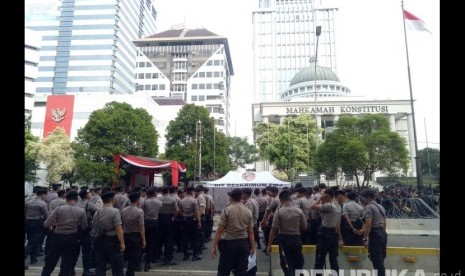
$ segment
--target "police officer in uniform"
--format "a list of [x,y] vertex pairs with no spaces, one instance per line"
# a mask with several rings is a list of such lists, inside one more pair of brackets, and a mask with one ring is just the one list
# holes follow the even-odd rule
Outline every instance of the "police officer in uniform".
[[[175,251],[179,253],[183,252],[182,243],[183,245],[182,238],[182,218],[181,213],[178,213],[178,215],[175,219],[174,224],[174,236],[176,237],[175,241],[177,250]],[[177,197],[176,197],[178,209],[179,211],[180,201],[185,197],[185,193],[182,189],[178,189],[177,193]]]
[[162,196],[160,200],[163,203],[159,211],[158,220],[159,230],[160,230],[158,235],[159,239],[160,247],[163,246],[164,248],[164,265],[175,265],[176,263],[172,262],[173,256],[173,221],[176,217],[178,213],[178,209],[176,199],[169,194],[169,187],[165,186],[162,189]]
[[248,256],[255,254],[255,245],[253,229],[253,220],[251,211],[244,206],[241,202],[242,192],[238,187],[227,193],[230,198],[230,203],[223,211],[221,215],[211,249],[211,258],[214,259],[217,255],[217,249],[220,238],[224,233],[223,244],[224,244],[220,250],[220,257],[218,267],[218,276],[229,276],[231,271],[234,271],[234,275],[239,276],[245,276],[247,271],[248,263]]
[[186,187],[186,194],[185,198],[180,201],[179,207],[182,218],[182,235],[184,255],[183,261],[189,260],[189,254],[188,249],[189,241],[192,245],[193,249],[193,256],[192,261],[201,260],[200,251],[200,245],[198,241],[199,231],[201,227],[201,221],[199,207],[198,202],[193,196],[194,187]]
[[201,254],[203,249],[208,249],[204,247],[205,241],[205,239],[206,223],[207,225],[205,211],[206,213],[206,198],[203,190],[203,186],[201,185],[197,185],[194,190],[195,198],[196,198],[198,202],[200,215],[201,219],[201,227],[199,231],[198,244],[199,242],[200,253],[198,254]]
[[254,229],[254,238],[257,244],[257,249],[261,249],[261,246],[259,240],[259,235],[257,222],[258,222],[259,209],[258,202],[254,199],[251,197],[252,191],[250,188],[243,188],[242,191],[242,201],[245,207],[249,209],[251,211],[253,219],[254,226],[253,231]]
[[[48,208],[49,206],[49,215],[56,207],[67,204],[66,203],[65,196],[66,191],[61,189],[57,191],[58,198],[55,199],[50,202]],[[48,232],[47,233],[46,235],[45,246],[45,256],[49,252],[53,239],[54,233],[52,230],[48,229],[44,231]]]
[[103,203],[100,196],[101,192],[102,189],[100,187],[96,187],[94,190],[94,194],[91,199],[91,203],[92,203],[98,207],[98,208],[102,208],[103,207]]
[[367,247],[373,267],[377,272],[378,276],[385,276],[384,260],[386,256],[387,239],[386,226],[386,213],[383,206],[375,202],[374,198],[375,196],[375,191],[371,189],[367,189],[362,192],[362,196],[366,205],[365,211],[364,237],[363,242],[365,247]]
[[26,201],[25,208],[26,219],[25,223],[28,243],[27,244],[25,252],[26,252],[26,259],[29,254],[30,256],[30,264],[34,264],[37,262],[37,258],[39,249],[37,249],[43,245],[39,244],[41,236],[43,232],[43,224],[44,220],[48,217],[48,209],[47,205],[44,201],[47,194],[47,189],[37,189],[35,197],[27,202]]
[[121,215],[118,209],[113,207],[115,203],[115,193],[111,191],[102,194],[101,198],[104,204],[103,207],[96,212],[93,217],[93,227],[101,227],[105,229],[105,233],[98,241],[94,243],[94,250],[96,269],[96,276],[106,276],[106,263],[110,263],[113,276],[124,276],[124,266],[123,253],[125,249],[125,245],[122,226]]
[[285,258],[284,263],[288,265],[283,269],[286,276],[295,276],[295,269],[303,269],[304,259],[302,252],[302,247],[301,232],[305,232],[307,228],[307,220],[302,210],[292,205],[291,193],[288,191],[283,191],[279,194],[279,198],[282,205],[278,208],[274,214],[267,249],[269,255],[271,252],[271,246],[278,231],[279,233],[278,238],[280,250],[284,251],[283,257]]
[[114,207],[121,211],[121,210],[129,204],[129,201],[126,195],[124,193],[123,195],[123,190],[121,185],[114,187],[115,197],[115,205]]
[[213,196],[209,194],[208,195],[209,189],[208,187],[204,187],[204,194],[206,198],[206,224],[205,237],[205,241],[207,242],[211,241],[211,237],[213,229],[213,217],[215,212]]
[[58,194],[57,193],[61,188],[62,184],[52,184],[52,191],[47,194],[45,201],[48,204],[55,199],[58,198]]
[[48,228],[55,224],[55,230],[54,241],[51,246],[50,250],[46,256],[44,266],[42,270],[41,276],[50,276],[55,268],[60,256],[62,257],[59,275],[73,275],[75,266],[79,255],[79,235],[78,231],[84,231],[87,227],[87,221],[85,213],[83,209],[76,206],[78,195],[74,190],[66,194],[66,204],[56,208],[44,222],[43,227]]
[[156,240],[158,234],[158,217],[159,211],[163,203],[155,197],[156,193],[155,187],[151,187],[146,191],[147,195],[147,198],[140,207],[144,212],[145,237],[146,241],[145,258],[145,262],[144,271],[146,272],[152,269],[150,265],[154,257],[157,244]]
[[75,205],[81,208],[85,211],[88,226],[86,230],[82,233],[80,238],[82,254],[82,266],[84,270],[82,276],[92,276],[95,274],[89,270],[95,266],[93,259],[93,245],[92,240],[89,234],[92,227],[92,218],[95,213],[99,208],[90,202],[91,198],[91,194],[86,190],[81,190],[78,195],[82,200]]
[[337,261],[338,253],[338,245],[342,247],[343,243],[340,227],[341,210],[337,203],[334,201],[335,193],[334,189],[328,188],[321,192],[321,197],[311,205],[311,209],[320,211],[322,215],[321,225],[319,231],[315,259],[314,269],[322,270],[325,264],[326,256],[329,253],[330,268],[339,273],[338,259]]
[[363,224],[362,220],[364,211],[364,207],[359,204],[355,201],[358,195],[354,192],[350,192],[347,194],[348,202],[343,206],[342,219],[345,220],[347,226],[349,230],[346,235],[346,237],[343,236],[344,244],[348,246],[363,246]]
[[265,211],[264,217],[261,223],[261,227],[263,230],[264,234],[265,248],[263,251],[267,254],[267,249],[271,225],[274,211],[279,207],[280,203],[278,196],[277,198],[278,192],[278,188],[273,186],[269,186],[268,188],[267,186],[267,193],[269,197],[269,202]]
[[121,217],[123,225],[124,240],[126,245],[125,254],[125,258],[128,262],[125,276],[135,276],[135,272],[139,267],[142,253],[142,249],[146,246],[144,222],[144,211],[139,207],[140,201],[140,192],[131,192],[128,197],[130,202],[130,205],[124,208],[121,212]]
[[307,226],[305,231],[302,231],[301,234],[302,243],[305,244],[310,244],[310,211],[311,202],[307,199],[307,191],[303,186],[295,188],[296,196],[295,200],[293,201],[293,205],[298,208],[302,211],[305,217]]

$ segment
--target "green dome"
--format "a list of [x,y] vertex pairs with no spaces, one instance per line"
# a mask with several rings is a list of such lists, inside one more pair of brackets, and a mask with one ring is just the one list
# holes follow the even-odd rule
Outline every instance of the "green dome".
[[292,86],[300,83],[317,80],[318,81],[323,80],[340,82],[340,81],[337,75],[328,68],[319,66],[316,66],[316,75],[315,72],[315,68],[312,64],[311,66],[303,69],[298,72],[293,78],[290,84],[290,86]]

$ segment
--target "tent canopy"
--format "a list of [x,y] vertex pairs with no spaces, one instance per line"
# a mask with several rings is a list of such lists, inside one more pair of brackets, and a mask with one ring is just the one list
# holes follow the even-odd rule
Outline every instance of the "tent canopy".
[[153,173],[159,173],[162,171],[171,171],[172,175],[172,182],[173,186],[177,187],[178,183],[178,172],[185,172],[187,168],[185,164],[183,163],[172,160],[165,160],[153,158],[132,155],[124,154],[117,154],[114,156],[115,164],[115,172],[117,173],[119,169],[121,161],[123,161],[137,168],[142,171],[143,170],[151,172],[151,178],[153,179]]
[[268,186],[275,186],[279,188],[287,187],[291,187],[290,182],[285,182],[278,179],[274,177],[271,173],[267,171],[257,172],[253,172],[247,171],[242,173],[235,171],[229,171],[225,176],[220,179],[213,181],[208,181],[206,187],[221,188],[237,188],[245,187],[256,188],[262,188]]

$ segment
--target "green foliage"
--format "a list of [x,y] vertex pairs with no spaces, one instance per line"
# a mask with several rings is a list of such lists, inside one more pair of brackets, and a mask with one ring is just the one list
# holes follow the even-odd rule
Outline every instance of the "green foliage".
[[275,167],[276,170],[286,173],[288,180],[291,181],[296,174],[300,172],[304,172],[312,171],[314,167],[315,141],[315,123],[312,117],[308,114],[302,114],[297,117],[286,117],[282,125],[271,123],[260,123],[253,129],[257,137],[257,143],[259,150],[260,157],[271,162]]
[[[202,174],[204,175],[215,171],[220,174],[226,174],[231,168],[231,163],[228,157],[228,141],[223,133],[216,131],[214,124],[214,120],[210,115],[207,109],[203,107],[190,104],[186,104],[178,113],[177,117],[168,124],[166,137],[167,141],[165,154],[168,159],[176,160],[185,163],[187,167],[187,177],[191,177],[198,175],[199,158],[198,154],[200,146],[200,134],[196,133],[198,126],[198,121],[201,120],[202,165],[201,163]],[[214,136],[215,138],[215,146],[214,143]]]
[[229,149],[228,153],[234,168],[240,168],[238,167],[244,168],[246,164],[249,164],[258,160],[258,152],[257,148],[253,145],[248,143],[247,137],[228,137],[229,145]]
[[40,143],[40,147],[38,153],[38,160],[46,165],[47,173],[46,180],[51,184],[60,182],[62,180],[68,180],[73,174],[75,166],[74,152],[71,147],[70,139],[63,128],[58,127]]
[[75,151],[76,163],[76,179],[84,183],[98,185],[110,184],[120,176],[125,175],[125,171],[121,169],[118,176],[115,175],[115,165],[113,159],[114,154],[129,154],[150,157],[156,157],[158,153],[158,146],[157,141],[159,136],[152,123],[152,117],[145,109],[139,108],[134,108],[130,105],[126,103],[111,102],[106,104],[103,108],[92,112],[86,125],[82,128],[78,130],[78,134],[75,141],[72,146]]
[[38,155],[40,148],[39,138],[34,136],[29,129],[30,128],[25,128],[25,158],[24,162],[25,176],[25,181],[28,182],[34,183],[37,181],[36,172],[39,166]]
[[325,142],[317,149],[317,170],[321,173],[325,173],[330,176],[341,170],[345,173],[354,175],[357,181],[357,185],[360,186],[358,176],[363,175],[365,180],[361,185],[368,184],[371,174],[376,171],[380,171],[386,173],[390,176],[401,176],[407,171],[409,164],[409,158],[404,139],[400,135],[395,132],[390,131],[388,120],[383,115],[377,114],[368,114],[360,117],[350,116],[345,115],[340,117],[336,124],[336,130],[332,133],[328,133]]
[[[439,177],[440,175],[440,150],[435,148],[424,148],[418,151],[418,152],[421,164],[422,174],[425,178],[425,176],[429,176],[429,166],[431,169],[431,176],[434,177]],[[428,153],[429,155],[429,165],[428,162]]]

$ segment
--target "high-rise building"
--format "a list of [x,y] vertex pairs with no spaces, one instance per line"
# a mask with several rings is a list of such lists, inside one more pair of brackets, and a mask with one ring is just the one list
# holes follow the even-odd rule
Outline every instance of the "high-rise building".
[[253,12],[253,38],[254,60],[254,103],[280,100],[278,94],[288,88],[293,76],[303,68],[308,67],[310,57],[315,55],[316,38],[315,31],[317,25],[322,27],[318,45],[318,65],[328,68],[337,73],[336,65],[334,18],[337,9],[323,6],[313,0],[259,0],[259,8]]
[[152,35],[142,39],[134,40],[135,45],[139,48],[135,75],[137,84],[136,93],[145,93],[150,96],[175,98],[207,108],[214,119],[217,130],[229,135],[230,83],[230,78],[234,73],[227,38],[219,36],[205,29],[188,29],[184,28],[169,30]]
[[36,88],[35,86],[35,82],[37,78],[38,70],[39,56],[39,52],[41,45],[41,36],[31,29],[25,28],[25,92],[25,116],[30,116],[32,112],[34,105],[34,97]]
[[[135,92],[134,72],[136,56],[136,49],[132,41],[138,38],[146,36],[155,32],[156,11],[151,0],[122,1],[118,0],[100,0],[96,1],[82,0],[64,0],[46,1],[46,5],[37,0],[26,0],[26,26],[42,34],[43,42],[40,54],[39,72],[36,93],[60,94],[93,93],[127,94]],[[55,6],[55,12],[47,15],[47,11],[53,10]]]

